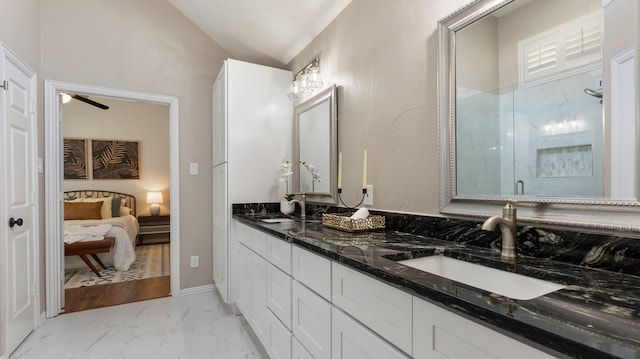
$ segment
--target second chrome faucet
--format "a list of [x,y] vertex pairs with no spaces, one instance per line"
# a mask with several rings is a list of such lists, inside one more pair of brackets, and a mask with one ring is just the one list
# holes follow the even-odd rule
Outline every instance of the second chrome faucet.
[[489,217],[483,224],[481,229],[491,231],[495,230],[496,226],[499,226],[502,234],[502,247],[501,256],[505,259],[512,260],[517,258],[517,244],[516,240],[517,234],[517,221],[515,204],[509,201],[503,208],[502,213],[502,217],[498,216]]

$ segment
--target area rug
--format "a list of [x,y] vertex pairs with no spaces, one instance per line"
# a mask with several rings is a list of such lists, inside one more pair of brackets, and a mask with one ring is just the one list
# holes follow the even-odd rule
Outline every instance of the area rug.
[[112,265],[102,270],[96,263],[96,267],[101,269],[100,271],[101,277],[99,277],[87,267],[65,271],[65,289],[82,287],[129,281],[170,275],[170,244],[165,243],[161,244],[145,245],[136,247],[136,259],[131,265],[128,271],[118,271]]

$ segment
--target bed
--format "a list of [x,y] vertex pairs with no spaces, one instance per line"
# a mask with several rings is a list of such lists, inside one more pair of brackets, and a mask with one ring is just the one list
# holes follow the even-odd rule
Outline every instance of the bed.
[[[70,244],[81,241],[97,240],[106,237],[115,237],[115,244],[108,253],[99,254],[100,258],[107,265],[112,264],[118,271],[127,271],[135,259],[135,243],[139,228],[138,222],[136,218],[136,200],[133,195],[117,192],[98,190],[78,190],[64,192],[64,234],[64,242]],[[65,261],[65,268],[85,266],[77,258],[67,257]]]

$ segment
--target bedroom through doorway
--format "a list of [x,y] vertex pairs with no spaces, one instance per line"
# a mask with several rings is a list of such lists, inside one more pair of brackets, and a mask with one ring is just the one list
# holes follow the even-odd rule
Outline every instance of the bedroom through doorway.
[[168,296],[171,292],[171,248],[169,105],[131,101],[71,92],[68,97],[62,95],[62,110],[64,217],[64,313],[73,312]]

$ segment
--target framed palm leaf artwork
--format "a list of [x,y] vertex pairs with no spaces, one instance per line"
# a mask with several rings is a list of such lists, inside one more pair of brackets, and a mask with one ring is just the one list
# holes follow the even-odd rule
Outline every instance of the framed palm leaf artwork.
[[64,179],[79,179],[86,180],[88,175],[87,160],[87,139],[80,139],[64,138],[63,142],[64,172]]
[[93,179],[139,179],[139,143],[130,141],[108,140],[92,140]]

